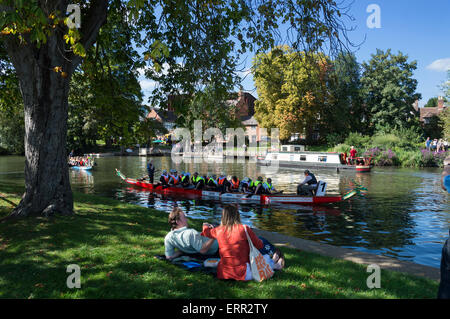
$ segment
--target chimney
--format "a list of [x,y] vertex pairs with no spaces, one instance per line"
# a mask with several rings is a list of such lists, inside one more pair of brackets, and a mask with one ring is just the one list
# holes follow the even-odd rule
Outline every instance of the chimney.
[[443,109],[444,105],[444,100],[442,96],[440,96],[438,97],[438,101],[437,103],[438,109]]
[[238,95],[238,101],[239,101],[243,98],[244,94],[242,90],[243,89],[240,89]]

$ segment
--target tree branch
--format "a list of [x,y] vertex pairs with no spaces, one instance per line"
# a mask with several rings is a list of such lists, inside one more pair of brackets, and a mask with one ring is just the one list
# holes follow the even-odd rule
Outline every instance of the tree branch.
[[[101,27],[106,23],[107,19],[108,4],[108,0],[92,0],[89,10],[86,15],[83,19],[81,23],[81,28],[80,32],[82,36],[80,43],[82,44],[86,51],[95,43]],[[72,71],[81,63],[82,57],[74,55],[72,65]]]

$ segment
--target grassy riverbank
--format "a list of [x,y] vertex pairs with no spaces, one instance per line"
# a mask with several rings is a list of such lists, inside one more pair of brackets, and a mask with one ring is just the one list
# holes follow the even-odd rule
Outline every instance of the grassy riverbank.
[[350,133],[346,139],[337,144],[333,143],[329,143],[329,145],[319,145],[306,147],[308,151],[326,152],[334,152],[341,153],[346,152],[348,156],[350,149],[353,145],[357,151],[357,156],[372,157],[376,166],[395,166],[416,168],[425,167],[443,167],[443,161],[450,152],[442,150],[438,152],[425,149],[425,142],[420,135],[411,130],[398,130],[400,131],[382,132],[377,133],[372,136],[364,135],[357,133]]
[[[365,282],[369,274],[364,266],[345,261],[287,248],[282,248],[287,260],[287,267],[273,278],[264,283],[248,282],[220,281],[205,274],[188,272],[153,257],[158,254],[163,254],[164,237],[168,230],[166,213],[96,196],[75,193],[76,217],[59,217],[48,220],[40,218],[31,218],[0,224],[0,298],[436,298],[438,282],[394,272],[382,271],[380,289],[368,289]],[[78,264],[81,269],[81,289],[70,289],[66,287],[66,267],[70,264]],[[0,191],[11,201],[18,203],[20,189],[1,186]],[[7,215],[12,207],[6,202],[0,199],[0,217]],[[201,221],[190,220],[190,226],[200,230]]]

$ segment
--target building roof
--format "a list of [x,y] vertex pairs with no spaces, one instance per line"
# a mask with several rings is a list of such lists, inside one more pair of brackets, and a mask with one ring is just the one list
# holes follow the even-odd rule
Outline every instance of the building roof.
[[244,126],[258,126],[258,122],[255,118],[254,116],[243,116],[245,117],[241,117],[241,121]]
[[157,109],[159,110],[154,109],[150,110],[152,111],[148,113],[147,118],[153,118],[158,120],[158,118],[160,119],[162,123],[175,123],[177,117],[173,111],[163,110]]
[[441,112],[447,108],[447,106],[443,106],[445,107],[423,107],[419,109],[420,111],[420,121],[422,121],[426,118],[430,118],[434,116],[438,116]]

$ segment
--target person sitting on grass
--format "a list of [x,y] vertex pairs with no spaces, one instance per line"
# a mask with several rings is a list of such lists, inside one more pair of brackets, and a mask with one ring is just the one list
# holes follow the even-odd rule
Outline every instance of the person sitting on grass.
[[[214,239],[218,239],[220,259],[217,269],[217,278],[222,279],[231,279],[243,281],[253,280],[250,266],[249,255],[250,249],[249,244],[244,226],[241,222],[239,212],[235,206],[228,205],[223,208],[222,215],[221,224],[217,227],[207,223],[203,223],[203,230],[202,235]],[[281,252],[277,249],[271,258],[269,254],[262,252],[264,258],[273,270],[278,270],[284,268],[285,264],[285,259]],[[261,251],[266,247],[265,243],[247,226],[247,232],[254,246]]]
[[165,253],[166,259],[171,260],[185,254],[195,254],[199,253],[205,255],[215,255],[218,250],[218,245],[217,241],[203,236],[196,230],[188,227],[188,221],[183,211],[179,208],[175,206],[169,215],[168,220],[171,230],[165,237],[164,241],[165,247]]

